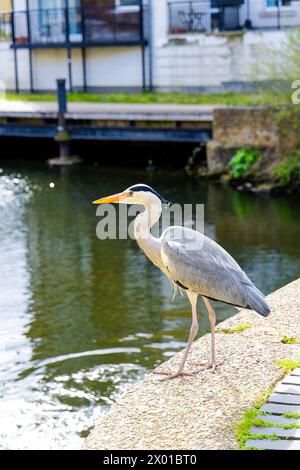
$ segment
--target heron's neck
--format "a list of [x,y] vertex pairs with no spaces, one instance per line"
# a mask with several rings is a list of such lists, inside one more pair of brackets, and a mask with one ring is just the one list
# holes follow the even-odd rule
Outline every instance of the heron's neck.
[[135,219],[134,226],[134,234],[136,239],[139,240],[142,238],[155,238],[151,234],[150,230],[160,218],[162,212],[162,208],[160,203],[148,203],[148,202],[144,204],[145,208],[145,211],[138,215],[139,216]]
[[162,208],[160,203],[145,203],[145,211],[140,214],[135,220],[134,225],[134,234],[137,242],[140,247],[144,252],[149,259],[156,265],[162,269],[161,263],[160,248],[160,243],[159,239],[153,236],[150,231],[153,226],[159,219],[161,215]]

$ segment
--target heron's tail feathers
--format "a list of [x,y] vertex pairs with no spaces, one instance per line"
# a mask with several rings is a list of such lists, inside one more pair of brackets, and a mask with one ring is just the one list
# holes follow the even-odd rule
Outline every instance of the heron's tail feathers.
[[172,288],[173,286],[173,296],[171,300],[172,301],[174,301],[175,298],[177,293],[179,292],[182,297],[184,295],[183,290],[183,289],[178,286],[175,282],[170,279],[168,280],[170,281]]
[[264,295],[254,286],[248,286],[247,293],[247,297],[248,307],[253,310],[265,317],[266,317],[270,314],[271,310],[265,299]]

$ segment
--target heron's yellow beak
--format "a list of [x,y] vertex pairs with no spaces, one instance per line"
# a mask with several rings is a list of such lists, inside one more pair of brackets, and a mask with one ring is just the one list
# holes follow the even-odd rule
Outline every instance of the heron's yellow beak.
[[122,192],[124,193],[120,193],[109,196],[95,200],[94,202],[93,200],[93,204],[102,204],[115,203],[122,202],[126,197],[126,193]]

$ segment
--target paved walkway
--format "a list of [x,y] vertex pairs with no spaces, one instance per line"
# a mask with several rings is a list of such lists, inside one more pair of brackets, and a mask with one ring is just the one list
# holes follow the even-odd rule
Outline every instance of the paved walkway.
[[[214,107],[209,105],[190,105],[168,104],[145,104],[99,103],[83,103],[69,103],[67,116],[71,119],[90,119],[131,120],[141,120],[166,121],[170,120],[193,121],[212,121]],[[57,112],[57,104],[53,102],[8,101],[2,100],[0,103],[0,116],[33,117],[53,117]]]
[[[262,393],[272,386],[277,384],[285,375],[282,368],[277,365],[278,360],[300,358],[299,345],[282,343],[283,337],[300,336],[300,278],[268,296],[268,300],[272,308],[272,314],[266,319],[251,311],[243,310],[219,325],[216,341],[219,366],[213,375],[209,370],[190,377],[181,377],[169,381],[151,373],[120,399],[95,427],[84,443],[86,449],[189,449],[235,449],[239,446],[235,434],[236,423],[241,420],[245,412],[255,404]],[[194,343],[186,368],[194,369],[208,357],[210,344],[210,335],[206,335]],[[277,415],[273,407],[284,406],[274,402],[283,389],[283,385],[290,385],[284,381],[265,406],[272,407],[272,414]],[[290,403],[300,399],[290,392],[279,397],[282,404],[285,399],[295,412],[300,406]],[[160,366],[162,368],[178,366],[182,352]],[[239,332],[233,328],[250,323],[250,328]],[[293,383],[298,380],[297,375],[293,375]]]
[[[263,420],[266,424],[273,423],[266,427],[252,427],[250,430],[251,434],[256,435],[254,438],[250,439],[246,442],[246,446],[269,450],[300,450],[300,367],[284,378],[275,388],[267,403],[262,406],[261,411],[268,414],[257,415],[257,418]],[[289,418],[284,415],[287,413],[299,414],[299,418]],[[260,439],[255,438],[257,435],[272,436],[273,439],[264,438]],[[289,425],[298,426],[291,429],[279,427],[281,425]]]

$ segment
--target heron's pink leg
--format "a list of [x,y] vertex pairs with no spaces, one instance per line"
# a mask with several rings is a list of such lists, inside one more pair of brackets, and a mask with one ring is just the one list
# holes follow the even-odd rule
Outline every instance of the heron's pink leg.
[[215,332],[216,316],[214,311],[210,304],[210,303],[206,297],[202,296],[203,300],[208,312],[210,322],[211,330],[211,362],[207,364],[201,369],[199,370],[202,370],[210,368],[214,372],[217,366],[216,360],[215,341]]
[[192,375],[194,372],[183,371],[185,364],[187,358],[193,341],[197,334],[198,330],[198,323],[196,306],[197,302],[197,294],[189,292],[187,294],[189,298],[192,308],[192,323],[188,340],[187,345],[184,351],[183,357],[180,363],[179,368],[175,372],[170,370],[164,371],[153,371],[157,374],[167,375],[171,378],[176,377],[180,375]]

